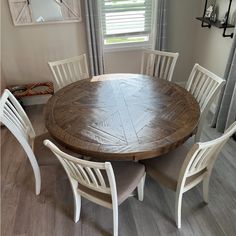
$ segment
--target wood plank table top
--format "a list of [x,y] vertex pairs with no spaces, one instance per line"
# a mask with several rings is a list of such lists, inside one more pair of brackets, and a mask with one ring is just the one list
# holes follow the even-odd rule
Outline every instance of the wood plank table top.
[[196,129],[200,115],[200,109],[198,104],[194,97],[183,88],[173,83],[163,80],[143,75],[131,74],[106,74],[108,75],[97,76],[92,79],[85,79],[71,84],[63,88],[54,94],[49,100],[46,106],[45,114],[46,126],[51,135],[59,142],[66,147],[84,155],[104,160],[138,160],[156,157],[176,148],[187,140]]

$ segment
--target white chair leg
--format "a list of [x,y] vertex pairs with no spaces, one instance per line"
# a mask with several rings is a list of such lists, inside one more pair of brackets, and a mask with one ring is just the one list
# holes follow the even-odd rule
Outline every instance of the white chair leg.
[[200,140],[201,132],[198,130],[195,135],[194,139],[194,143],[199,142],[200,142]]
[[77,193],[76,197],[74,194],[74,222],[76,223],[78,222],[80,218],[81,204],[81,198],[80,194]]
[[71,184],[73,193],[74,201],[74,222],[76,223],[78,222],[80,218],[81,204],[81,197],[77,190],[78,185],[77,181],[73,180],[75,179],[70,179]]
[[114,206],[113,204],[113,236],[118,236],[118,205]]
[[183,193],[181,192],[177,193],[176,191],[175,207],[175,216],[176,224],[179,229],[181,228],[181,215],[182,201]]
[[145,173],[140,182],[138,186],[137,185],[138,195],[138,199],[139,201],[143,201],[144,195],[144,189],[145,181],[146,173]]
[[209,186],[210,176],[208,175],[204,178],[203,183],[203,198],[205,203],[208,203],[209,201]]
[[197,143],[195,142],[200,142],[201,134],[203,127],[204,122],[206,119],[206,113],[205,113],[201,115],[199,123],[197,129],[197,131],[194,138],[194,142]]
[[39,167],[37,161],[34,159],[33,161],[29,158],[31,165],[33,169],[35,180],[35,189],[36,195],[39,195],[41,190],[41,176]]
[[40,170],[38,164],[38,163],[32,150],[28,143],[22,142],[21,143],[27,155],[33,170],[34,175],[35,179],[35,187],[36,195],[39,195],[41,190],[41,177]]
[[38,170],[37,171],[35,170],[34,169],[35,183],[35,189],[36,195],[39,195],[41,190],[41,178],[40,171],[38,167],[34,168]]

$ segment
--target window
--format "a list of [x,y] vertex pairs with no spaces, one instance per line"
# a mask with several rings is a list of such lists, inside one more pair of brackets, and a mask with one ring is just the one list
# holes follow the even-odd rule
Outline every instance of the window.
[[152,36],[153,11],[154,7],[153,4],[153,0],[102,0],[101,9],[102,27],[103,31],[104,43],[105,47],[125,46],[142,45],[152,45]]

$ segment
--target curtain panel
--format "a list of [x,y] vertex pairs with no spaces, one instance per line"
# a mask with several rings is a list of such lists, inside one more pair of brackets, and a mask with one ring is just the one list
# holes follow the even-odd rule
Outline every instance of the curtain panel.
[[157,50],[166,51],[167,49],[167,0],[158,0],[157,3],[157,8],[156,15],[157,13],[156,20],[156,32],[155,49]]
[[228,60],[226,69],[224,77],[226,80],[226,84],[225,88],[221,94],[219,98],[220,103],[219,101],[218,107],[213,121],[213,127],[216,127],[218,131],[222,132],[229,127],[231,123],[233,123],[236,119],[236,36],[234,36],[231,52]]
[[84,0],[85,8],[86,28],[88,45],[89,55],[90,73],[92,76],[97,75],[104,74],[104,59],[103,44],[102,29],[100,20],[99,1],[97,0],[86,0],[85,2]]

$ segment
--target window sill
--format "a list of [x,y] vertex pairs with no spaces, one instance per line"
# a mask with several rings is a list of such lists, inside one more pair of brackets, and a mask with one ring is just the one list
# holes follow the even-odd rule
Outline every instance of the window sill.
[[133,43],[131,44],[124,44],[108,45],[104,45],[104,52],[106,53],[113,52],[117,52],[132,51],[148,49],[152,48],[151,47],[148,43],[136,43],[138,44]]

